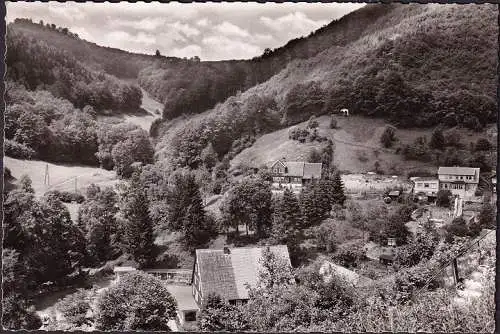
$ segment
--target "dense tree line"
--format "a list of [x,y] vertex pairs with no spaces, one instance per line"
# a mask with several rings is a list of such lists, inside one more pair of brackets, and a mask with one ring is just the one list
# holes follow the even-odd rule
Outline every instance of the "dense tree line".
[[25,85],[29,90],[42,89],[49,91],[56,96],[69,100],[79,109],[89,105],[99,112],[107,110],[120,111],[138,111],[141,103],[142,93],[138,87],[120,82],[115,78],[102,72],[97,72],[90,70],[66,51],[55,48],[44,42],[9,27],[7,42],[7,50],[6,63],[8,67],[7,78]]
[[[239,130],[239,124],[245,123],[246,115],[241,114],[239,104],[245,104],[248,96],[258,95],[276,101],[276,108],[263,109],[261,116],[279,120],[274,129],[306,120],[312,115],[338,113],[341,108],[348,108],[351,114],[382,118],[401,128],[442,126],[449,127],[460,126],[478,131],[496,120],[496,83],[492,69],[496,67],[496,27],[484,26],[486,21],[493,22],[495,13],[490,6],[476,7],[451,8],[432,16],[426,16],[424,22],[415,23],[423,9],[396,7],[384,13],[413,27],[411,31],[402,31],[387,23],[387,31],[376,36],[368,36],[363,40],[351,40],[343,49],[335,46],[311,59],[293,62],[276,77],[214,107],[206,107],[202,110],[214,109],[198,117],[196,123],[190,122],[176,128],[176,136],[167,135],[160,139],[160,145],[182,147],[174,153],[183,159],[187,154],[187,165],[207,144],[207,139],[201,135],[206,128],[213,129],[212,119],[221,119],[223,114],[235,115],[238,131],[234,132],[221,121],[217,123],[218,134],[223,135],[227,147],[247,133]],[[423,160],[430,159],[419,150],[428,146],[430,142],[422,140],[406,150],[406,156]],[[198,96],[186,88],[181,94]],[[375,40],[372,46],[366,48],[367,40]],[[473,37],[467,38],[466,30],[473,31]],[[189,143],[188,148],[176,145],[183,142]],[[324,73],[319,79],[310,73]],[[191,113],[190,108],[182,107],[182,112]],[[478,13],[488,18],[480,21]],[[157,132],[161,138],[165,130],[161,130]],[[151,70],[151,79],[158,79]],[[476,59],[472,63],[465,59]],[[377,29],[383,24],[378,22]],[[373,7],[365,9],[371,12]],[[448,27],[440,31],[441,26]]]
[[97,122],[94,108],[87,105],[81,110],[76,108],[67,100],[55,97],[50,92],[39,90],[31,92],[25,89],[22,85],[9,81],[6,96],[7,105],[5,115],[6,155],[17,158],[28,159],[34,158],[57,162],[69,162],[93,165],[99,164],[106,169],[115,169],[119,176],[128,177],[132,174],[132,166],[134,162],[149,163],[153,162],[153,149],[147,132],[136,126],[128,124],[110,124]]

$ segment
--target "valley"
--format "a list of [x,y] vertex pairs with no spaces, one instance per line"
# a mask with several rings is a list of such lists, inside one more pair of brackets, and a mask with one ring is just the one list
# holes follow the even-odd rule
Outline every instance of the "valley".
[[[4,269],[8,328],[62,330],[178,330],[279,332],[348,330],[359,331],[474,331],[491,327],[496,213],[497,115],[497,9],[494,5],[369,4],[334,21],[251,59],[204,61],[197,56],[180,57],[129,52],[84,40],[65,26],[19,17],[7,25],[6,87],[4,181]],[[186,41],[207,31],[188,29],[178,22]],[[181,272],[191,277],[190,283],[176,281]],[[150,28],[144,36],[165,39]],[[213,285],[213,295],[204,290]]]

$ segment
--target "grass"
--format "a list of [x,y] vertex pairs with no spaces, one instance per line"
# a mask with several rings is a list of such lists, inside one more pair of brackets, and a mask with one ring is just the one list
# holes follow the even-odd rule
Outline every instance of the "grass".
[[[22,175],[26,175],[30,177],[32,181],[32,185],[37,196],[42,196],[45,192],[50,190],[69,191],[74,191],[76,186],[77,191],[84,192],[89,185],[93,183],[101,187],[112,186],[118,182],[115,171],[108,171],[100,168],[94,167],[74,165],[58,164],[35,160],[21,160],[8,157],[4,157],[4,165],[11,170],[13,177],[18,181]],[[44,184],[45,173],[47,168],[49,176],[49,186]]]
[[[398,174],[411,169],[428,167],[430,165],[416,161],[406,162],[401,155],[396,154],[391,150],[384,149],[381,145],[379,139],[387,123],[383,120],[358,116],[342,117],[337,117],[338,127],[334,129],[329,129],[329,116],[317,117],[319,125],[319,134],[333,140],[335,145],[335,149],[333,162],[341,171],[353,173],[364,173],[375,170],[374,164],[377,160],[380,165],[380,169],[390,174]],[[263,165],[269,165],[278,159],[283,158],[290,160],[306,160],[307,156],[311,149],[315,148],[319,149],[323,145],[317,142],[303,144],[293,140],[288,139],[289,130],[294,127],[305,127],[307,121],[294,126],[267,134],[259,138],[251,147],[244,150],[231,161],[231,166],[245,165],[259,167]],[[410,143],[417,137],[423,135],[430,135],[431,129],[420,129],[416,130],[398,130],[398,133],[406,133],[401,142]]]
[[[413,170],[425,170],[436,171],[437,166],[419,161],[406,161],[401,154],[396,154],[394,148],[390,149],[383,148],[380,142],[380,137],[388,123],[383,120],[355,115],[347,117],[337,116],[337,129],[329,129],[330,116],[322,116],[317,118],[319,125],[319,135],[332,139],[335,145],[333,162],[343,173],[363,173],[375,171],[375,161],[379,163],[379,171],[388,175],[404,175]],[[267,134],[261,137],[250,147],[244,150],[231,161],[232,168],[242,165],[254,167],[268,166],[275,161],[282,158],[289,160],[306,160],[309,152],[314,148],[319,149],[323,144],[317,142],[309,143],[302,143],[288,139],[289,130],[295,127],[305,128],[307,121],[296,125]],[[395,146],[413,143],[417,137],[425,136],[430,140],[433,128],[416,128],[414,129],[396,129],[397,142]],[[460,129],[462,137],[461,142],[467,145],[471,142],[475,142],[479,138],[484,137],[484,133],[479,133],[464,129]],[[487,130],[488,133],[493,132],[496,125],[490,125]]]

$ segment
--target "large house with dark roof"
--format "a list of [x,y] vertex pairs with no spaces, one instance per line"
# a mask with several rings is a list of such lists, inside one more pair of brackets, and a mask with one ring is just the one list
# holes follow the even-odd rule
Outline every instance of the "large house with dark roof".
[[308,184],[313,180],[317,180],[321,178],[322,170],[322,163],[314,163],[291,161],[287,161],[283,159],[277,161],[271,165],[271,171],[273,179],[272,185],[274,189],[282,189],[287,188],[293,191],[293,190],[300,191],[304,185]]
[[256,286],[261,265],[261,259],[264,251],[267,247],[272,253],[290,263],[289,253],[286,245],[278,245],[276,246],[250,247],[215,249],[197,249],[195,259],[192,278],[192,293],[195,301],[201,308],[210,293],[218,295],[231,304],[237,305],[246,302],[249,298],[247,286],[252,287]]
[[480,168],[460,167],[439,167],[438,172],[439,188],[443,190],[450,190],[452,194],[464,199],[470,198],[475,196],[475,193],[478,187],[479,181]]

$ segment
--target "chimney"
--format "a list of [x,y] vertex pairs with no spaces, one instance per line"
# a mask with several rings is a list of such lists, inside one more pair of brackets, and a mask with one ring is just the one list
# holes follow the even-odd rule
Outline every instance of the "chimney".
[[229,247],[225,247],[223,248],[224,254],[230,254],[230,250]]

